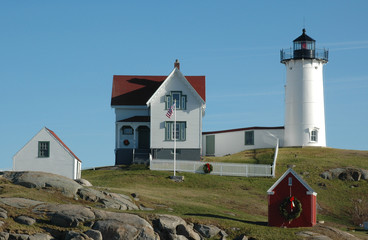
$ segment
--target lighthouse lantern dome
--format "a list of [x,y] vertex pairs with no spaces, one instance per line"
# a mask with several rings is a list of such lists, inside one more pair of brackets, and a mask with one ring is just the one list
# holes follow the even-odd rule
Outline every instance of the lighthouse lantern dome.
[[293,45],[294,59],[308,58],[310,59],[315,58],[315,40],[310,37],[305,33],[306,31],[304,28],[303,31],[302,35],[297,38],[293,41]]

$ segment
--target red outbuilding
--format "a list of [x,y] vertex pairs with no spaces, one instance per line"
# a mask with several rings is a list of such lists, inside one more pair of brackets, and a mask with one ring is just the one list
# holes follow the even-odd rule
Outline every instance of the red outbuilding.
[[278,227],[310,227],[316,225],[316,199],[317,193],[293,170],[289,168],[273,185],[267,192],[268,194],[268,225]]

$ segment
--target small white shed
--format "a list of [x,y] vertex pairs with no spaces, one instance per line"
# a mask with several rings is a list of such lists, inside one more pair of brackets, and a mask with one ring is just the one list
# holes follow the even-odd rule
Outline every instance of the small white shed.
[[81,178],[81,161],[61,140],[53,131],[45,127],[44,127],[22,148],[13,156],[13,171],[39,171],[52,173],[64,176],[73,179]]

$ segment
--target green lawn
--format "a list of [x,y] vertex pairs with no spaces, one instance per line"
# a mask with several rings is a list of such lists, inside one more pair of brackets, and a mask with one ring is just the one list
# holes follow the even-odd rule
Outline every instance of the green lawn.
[[[355,151],[325,148],[281,148],[279,152],[276,171],[276,179],[270,178],[252,178],[217,176],[205,174],[179,173],[186,178],[183,183],[175,183],[167,178],[173,173],[169,172],[151,171],[142,166],[123,167],[117,170],[84,170],[81,176],[88,180],[95,186],[126,194],[139,193],[140,203],[155,210],[151,212],[138,212],[136,213],[147,217],[154,213],[166,213],[180,216],[193,222],[211,223],[220,226],[233,236],[241,233],[245,233],[258,239],[295,239],[295,232],[301,229],[284,229],[267,227],[267,190],[286,170],[288,164],[295,164],[294,170],[299,173],[318,194],[317,199],[319,205],[322,209],[318,213],[318,220],[325,220],[327,224],[343,228],[352,227],[351,212],[354,200],[359,199],[367,200],[368,192],[368,181],[352,182],[344,182],[340,180],[323,180],[319,175],[324,171],[331,168],[352,166],[366,169],[368,165],[368,151]],[[205,158],[204,161],[262,163],[272,163],[273,149],[244,152],[220,158]],[[351,188],[353,184],[358,186]]]

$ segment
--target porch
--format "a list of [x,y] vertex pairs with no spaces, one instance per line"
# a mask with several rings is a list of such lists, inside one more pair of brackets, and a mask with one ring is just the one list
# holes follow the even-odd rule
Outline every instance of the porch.
[[135,163],[145,163],[149,161],[150,147],[150,120],[149,116],[136,116],[130,118],[119,121],[116,122],[116,138],[115,161],[115,165],[119,165],[123,164],[127,165]]

